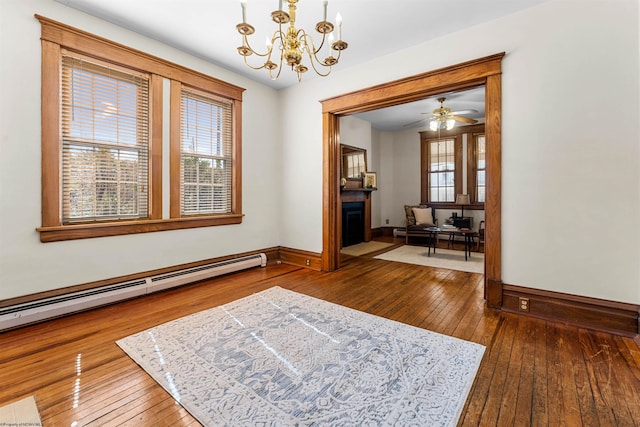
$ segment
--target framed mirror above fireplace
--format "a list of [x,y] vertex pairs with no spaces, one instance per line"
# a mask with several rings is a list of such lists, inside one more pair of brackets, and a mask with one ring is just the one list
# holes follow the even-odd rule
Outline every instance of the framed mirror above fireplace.
[[367,154],[366,149],[342,144],[340,145],[341,155],[341,179],[342,187],[350,189],[353,188],[362,188],[362,176],[364,172],[367,172]]

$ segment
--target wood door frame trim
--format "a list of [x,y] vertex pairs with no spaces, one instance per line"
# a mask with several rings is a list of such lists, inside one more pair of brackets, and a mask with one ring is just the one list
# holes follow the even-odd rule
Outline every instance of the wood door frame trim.
[[485,253],[485,297],[489,307],[500,308],[502,304],[501,257],[501,71],[503,52],[496,54],[352,92],[321,101],[323,118],[323,237],[322,270],[333,271],[340,267],[339,225],[340,221],[340,144],[339,117],[373,110],[418,100],[444,92],[485,86],[485,132],[487,140],[487,192],[485,206],[485,228],[486,232]]

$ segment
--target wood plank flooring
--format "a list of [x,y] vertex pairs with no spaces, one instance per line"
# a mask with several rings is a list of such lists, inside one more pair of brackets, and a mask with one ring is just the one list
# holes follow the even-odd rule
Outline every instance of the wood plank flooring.
[[479,343],[487,347],[479,372],[459,422],[460,426],[640,426],[640,348],[630,339],[486,309],[483,299],[482,275],[376,260],[368,256],[346,259],[339,272],[321,273],[286,265],[275,265],[234,274],[0,334],[0,406],[34,394],[44,426],[198,426],[197,422],[140,368],[115,345],[116,340],[152,326],[237,299],[276,285],[291,290],[412,325]]

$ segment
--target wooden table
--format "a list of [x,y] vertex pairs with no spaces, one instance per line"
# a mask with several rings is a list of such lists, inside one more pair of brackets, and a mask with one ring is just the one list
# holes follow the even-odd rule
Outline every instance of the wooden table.
[[[445,234],[449,235],[449,247],[452,248],[453,243],[455,236],[464,236],[464,243],[465,261],[471,257],[471,249],[474,239],[479,236],[478,232],[465,228],[440,228],[438,234]],[[434,254],[435,252],[435,246],[434,248]]]

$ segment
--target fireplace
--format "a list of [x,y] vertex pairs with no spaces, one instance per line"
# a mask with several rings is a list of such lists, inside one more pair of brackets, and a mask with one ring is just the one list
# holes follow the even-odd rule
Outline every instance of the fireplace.
[[363,242],[365,238],[365,206],[364,202],[344,202],[342,205],[342,247],[345,247],[357,244]]

